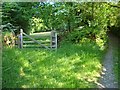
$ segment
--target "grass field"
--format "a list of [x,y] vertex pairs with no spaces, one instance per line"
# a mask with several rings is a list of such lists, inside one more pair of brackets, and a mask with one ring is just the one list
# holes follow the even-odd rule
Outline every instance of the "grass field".
[[102,57],[103,55],[103,51],[100,51],[98,46],[94,43],[90,42],[92,43],[74,44],[69,43],[65,42],[67,43],[62,43],[61,47],[59,47],[57,51],[49,51],[44,49],[32,48],[25,49],[12,48],[8,48],[4,47],[3,50],[3,59],[2,63],[3,67],[3,76],[2,74],[3,79],[2,84],[3,84],[3,88],[6,87],[17,88],[15,87],[24,88],[95,88],[96,86],[97,85],[93,82],[96,82],[100,76],[100,72],[102,67],[101,62]]

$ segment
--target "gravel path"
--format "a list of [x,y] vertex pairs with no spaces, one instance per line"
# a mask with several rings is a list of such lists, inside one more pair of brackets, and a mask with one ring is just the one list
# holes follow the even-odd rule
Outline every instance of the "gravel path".
[[103,69],[101,75],[101,77],[99,81],[98,86],[100,88],[118,88],[118,83],[115,79],[115,74],[113,69],[114,65],[113,55],[114,51],[114,48],[115,50],[118,46],[118,39],[114,36],[110,34],[108,35],[109,37],[109,47],[107,52],[104,58],[103,65]]

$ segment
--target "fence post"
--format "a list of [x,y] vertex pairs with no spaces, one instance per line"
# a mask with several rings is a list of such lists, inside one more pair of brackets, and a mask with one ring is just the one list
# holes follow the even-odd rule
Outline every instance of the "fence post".
[[57,32],[55,32],[55,47],[57,50]]
[[20,48],[23,48],[23,29],[20,29],[20,38],[19,36],[20,40]]
[[53,34],[51,30],[50,39],[50,47],[52,50],[52,34]]

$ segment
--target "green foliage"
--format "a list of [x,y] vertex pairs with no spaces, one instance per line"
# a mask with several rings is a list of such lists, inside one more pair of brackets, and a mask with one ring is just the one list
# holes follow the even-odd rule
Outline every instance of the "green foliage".
[[[44,2],[36,3],[32,3],[28,2],[30,3],[3,3],[3,23],[11,22],[12,24],[16,26],[20,26],[20,28],[23,28],[24,32],[29,33],[44,31],[46,31],[57,30],[59,34],[59,30],[62,30],[64,34],[65,35],[67,31],[67,40],[74,42],[80,42],[82,39],[87,38],[96,41],[97,45],[98,44],[102,49],[107,41],[106,33],[108,29],[107,27],[111,27],[114,26],[119,28],[119,8],[116,8],[110,5],[114,5],[116,4],[108,3],[99,3],[95,2],[91,3],[78,3],[68,2],[64,3],[60,2],[48,3]],[[80,27],[83,26],[85,27],[81,30],[79,30],[79,26]],[[120,30],[118,29],[119,30],[114,30],[114,32],[119,32]],[[118,5],[119,7],[119,2]]]
[[24,29],[25,32],[28,32],[29,28],[29,19],[31,18],[32,14],[32,8],[31,10],[32,6],[32,3],[26,2],[28,3],[18,3],[14,2],[10,3],[8,2],[4,2],[2,6],[2,10],[3,14],[2,12],[2,18],[3,24],[5,24],[9,22],[10,23],[14,25],[14,26],[18,26],[23,29]]
[[[98,78],[99,76],[100,78],[100,72],[102,69],[101,61],[100,60],[102,59],[103,51],[99,50],[99,48],[95,43],[91,42],[85,42],[82,44],[77,44],[65,43],[61,43],[61,47],[56,51],[58,52],[52,51],[48,51],[44,49],[25,49],[21,50],[16,48],[5,48],[4,46],[3,53],[3,70],[2,84],[4,89],[4,87],[9,88],[7,87],[16,88],[42,88],[95,88],[96,86],[95,82],[97,82]],[[68,47],[69,45],[69,49]]]
[[47,28],[44,24],[42,19],[37,18],[33,17],[31,20],[31,23],[30,21],[32,31],[30,31],[31,33],[36,32],[45,31]]
[[[119,37],[120,37],[120,23],[119,25],[120,21],[120,1],[116,6],[116,11],[114,11],[114,15],[115,19],[114,18],[115,24],[114,25],[110,27],[110,31],[115,35]],[[114,6],[114,8],[115,8],[115,7]],[[116,21],[115,22],[115,20],[116,20]]]
[[107,40],[107,36],[105,30],[102,30],[98,27],[94,28],[90,27],[82,27],[84,28],[79,29],[81,28],[78,28],[73,31],[67,35],[67,39],[65,40],[75,43],[79,43],[80,42],[81,43],[87,41],[85,40],[92,41],[96,42],[96,44],[102,49],[100,50],[104,50],[106,47]]

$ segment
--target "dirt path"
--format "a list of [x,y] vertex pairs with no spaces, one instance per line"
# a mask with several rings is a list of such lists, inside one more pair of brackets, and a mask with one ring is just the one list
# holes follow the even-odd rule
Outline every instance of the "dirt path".
[[116,81],[115,74],[113,69],[114,65],[114,58],[113,53],[114,55],[114,50],[117,49],[118,45],[118,39],[114,36],[110,34],[108,35],[109,37],[109,47],[104,59],[103,64],[103,70],[101,78],[100,78],[98,87],[101,88],[118,88],[118,82]]
[[0,89],[2,89],[2,33],[0,29]]

